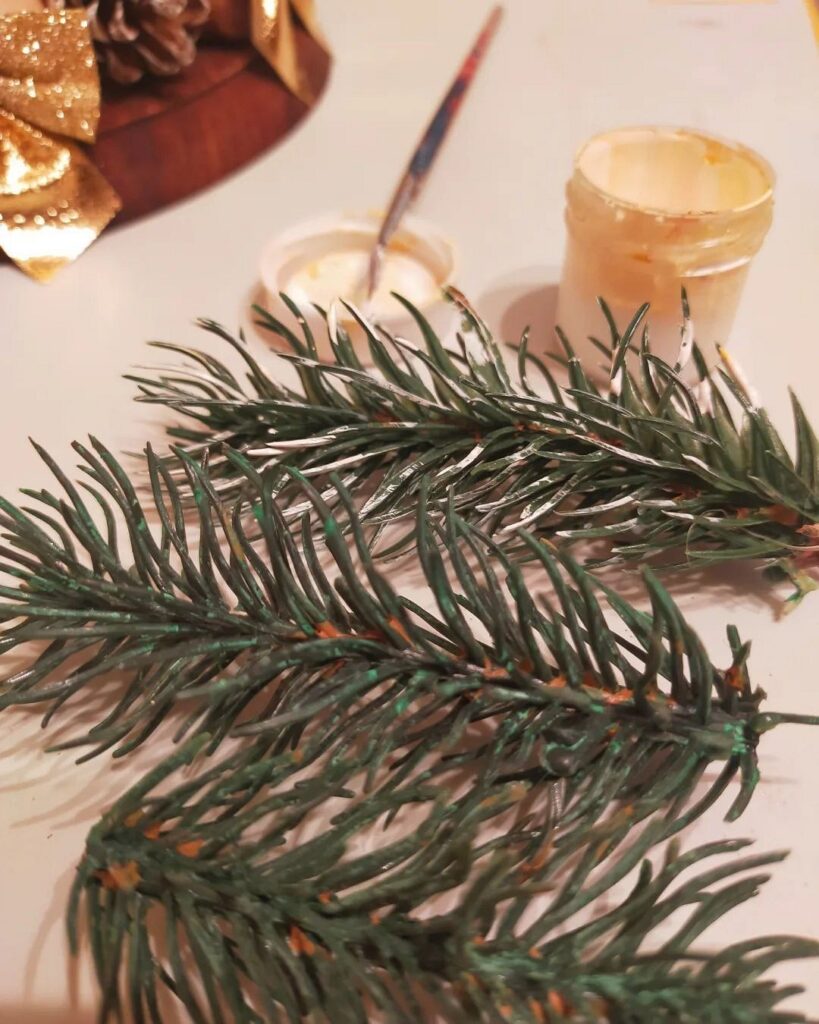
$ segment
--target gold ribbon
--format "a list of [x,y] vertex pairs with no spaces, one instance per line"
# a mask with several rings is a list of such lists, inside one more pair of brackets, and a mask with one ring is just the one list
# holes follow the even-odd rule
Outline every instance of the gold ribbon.
[[309,106],[316,101],[316,96],[302,69],[297,53],[295,29],[295,19],[298,19],[313,39],[327,52],[328,47],[317,24],[313,0],[250,0],[250,33],[252,43],[282,80],[288,89]]
[[61,266],[77,258],[99,234],[120,208],[120,201],[111,186],[74,141],[94,142],[100,112],[100,85],[86,16],[83,11],[21,12],[0,17],[0,248],[22,269],[36,280],[47,281]]

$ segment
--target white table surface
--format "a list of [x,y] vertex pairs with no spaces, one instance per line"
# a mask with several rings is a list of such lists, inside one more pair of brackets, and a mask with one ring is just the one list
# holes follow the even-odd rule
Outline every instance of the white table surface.
[[[533,315],[542,338],[561,260],[563,187],[575,147],[593,132],[625,124],[668,123],[697,127],[744,141],[767,155],[779,175],[775,224],[752,272],[731,346],[789,438],[787,384],[794,383],[815,422],[819,416],[816,292],[819,284],[819,142],[817,51],[802,0],[763,2],[652,2],[648,0],[507,0],[507,18],[417,210],[455,238],[460,254],[459,284],[492,321],[514,328]],[[25,441],[31,434],[71,466],[70,440],[94,432],[115,449],[132,449],[159,431],[119,375],[146,358],[146,338],[201,341],[190,320],[204,314],[234,326],[241,320],[261,247],[278,230],[324,211],[366,209],[384,202],[421,127],[489,6],[482,0],[318,0],[321,17],[336,54],[332,80],[318,108],[280,147],[216,188],[146,220],[106,234],[81,260],[44,288],[7,266],[0,267],[1,491],[10,496],[20,485],[45,485],[49,476]],[[100,812],[152,756],[145,752],[116,769],[104,758],[77,769],[68,755],[45,755],[33,715],[9,711],[0,718],[0,908],[0,1023],[5,1024],[90,1024],[94,993],[85,970],[72,982],[61,928],[65,896],[86,833]],[[736,911],[708,934],[713,944],[780,931],[819,936],[819,816],[815,767],[819,762],[819,730],[788,728],[766,737],[761,747],[763,783],[741,822],[727,827],[714,812],[688,835],[688,844],[725,835],[754,837],[763,849],[791,848],[793,853],[756,900]],[[819,713],[816,637],[819,594],[778,623],[764,600],[741,589],[754,573],[737,569],[732,586],[682,599],[717,661],[725,659],[724,625],[729,616],[753,642],[752,673],[778,709]],[[819,1015],[819,965],[804,963],[780,968],[778,978],[808,985],[792,1006]]]

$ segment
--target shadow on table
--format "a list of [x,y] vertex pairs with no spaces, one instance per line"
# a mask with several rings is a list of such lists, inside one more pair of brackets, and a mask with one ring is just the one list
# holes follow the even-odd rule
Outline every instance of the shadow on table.
[[[89,1008],[53,1007],[45,1008],[33,1008],[22,1005],[13,1005],[0,1003],[0,1023],[5,1024],[97,1024],[98,1018],[96,1010]],[[162,1007],[163,1020],[170,1024],[184,1024],[176,1012]],[[125,1020],[130,1019],[126,1014]]]
[[514,344],[519,342],[524,331],[529,328],[529,347],[532,352],[539,355],[554,350],[554,330],[557,304],[559,271],[552,268],[529,267],[516,271],[496,280],[492,286],[477,296],[470,298],[480,316],[484,319],[499,341]]
[[[758,565],[752,562],[738,561],[664,570],[659,560],[650,563],[662,584],[676,602],[682,605],[685,611],[696,609],[720,607],[726,608],[749,607],[768,612],[777,619],[788,610],[786,599],[793,590],[791,586],[778,584],[766,578]],[[616,563],[595,569],[595,574],[628,601],[646,605],[647,593],[642,574],[642,564],[628,563]]]
[[52,1008],[31,1008],[23,1006],[12,1006],[5,1004],[0,1004],[0,1020],[5,1024],[96,1024],[96,1013],[90,1009]]

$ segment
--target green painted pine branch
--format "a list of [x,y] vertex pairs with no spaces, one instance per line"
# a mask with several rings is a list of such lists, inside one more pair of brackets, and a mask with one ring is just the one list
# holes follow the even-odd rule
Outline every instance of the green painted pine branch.
[[[314,513],[288,525],[273,496],[275,489],[237,452],[229,456],[243,479],[243,500],[227,506],[216,494],[204,467],[180,453],[198,512],[192,522],[164,461],[146,453],[153,498],[144,508],[122,466],[101,443],[77,447],[87,474],[86,497],[43,452],[65,493],[31,492],[28,510],[2,500],[0,522],[6,531],[0,567],[17,584],[0,590],[0,652],[20,651],[27,660],[2,683],[0,706],[44,705],[47,721],[68,702],[95,709],[115,676],[122,687],[90,730],[59,745],[91,747],[85,758],[112,747],[120,757],[147,739],[165,717],[180,706],[178,734],[207,732],[214,747],[229,732],[282,734],[317,723],[334,707],[355,711],[372,693],[406,707],[432,699],[447,722],[519,721],[528,727],[516,740],[537,751],[535,774],[558,776],[580,772],[612,744],[671,759],[666,774],[686,793],[710,762],[726,765],[710,792],[714,800],[737,772],[743,780],[732,813],[739,814],[758,781],[756,746],[762,733],[779,722],[813,719],[765,712],[745,668],[749,647],[729,630],[733,658],[725,671],[714,667],[690,626],[650,572],[645,576],[653,613],[643,614],[607,589],[606,606],[619,623],[608,625],[594,580],[567,557],[522,531],[520,537],[554,589],[554,600],[535,601],[518,566],[450,506],[442,524],[435,524],[422,491],[417,533],[417,559],[434,611],[399,593],[377,568],[350,496],[338,481],[337,514],[304,478],[293,484]],[[250,541],[243,510],[250,501],[260,541]],[[314,517],[323,523],[323,541],[314,539]],[[46,643],[36,656],[27,654],[32,640]],[[94,508],[101,509],[105,530],[95,527]]]
[[[291,302],[302,336],[261,310],[261,325],[285,340],[302,385],[296,390],[282,385],[256,361],[246,346],[211,321],[201,325],[230,343],[247,366],[246,380],[240,380],[219,360],[202,352],[164,343],[159,346],[185,358],[188,364],[137,380],[142,401],[163,404],[186,419],[170,433],[198,456],[210,451],[213,478],[221,493],[236,495],[244,480],[224,451],[231,446],[245,453],[257,467],[294,466],[318,482],[337,471],[352,491],[370,490],[360,509],[367,523],[383,524],[412,515],[424,481],[435,501],[454,489],[458,510],[492,534],[524,526],[568,542],[601,538],[611,542],[613,559],[641,559],[675,552],[689,565],[747,557],[785,568],[801,592],[813,586],[806,569],[816,565],[819,534],[819,448],[813,428],[797,399],[793,398],[796,453],[793,457],[727,357],[715,380],[708,378],[697,346],[690,349],[699,383],[686,386],[677,370],[650,353],[645,330],[638,342],[645,306],[621,334],[604,305],[612,333],[609,346],[599,345],[614,387],[607,397],[589,380],[566,338],[562,338],[569,384],[559,385],[545,364],[528,351],[525,335],[518,350],[517,374],[510,374],[489,331],[460,296],[454,295],[466,318],[457,353],[448,352],[419,312],[405,302],[417,322],[422,341],[419,348],[360,321],[368,337],[374,372],[362,367],[344,330],[331,318],[327,326],[336,361],[320,364],[310,329]],[[639,352],[635,367],[624,361],[628,349]],[[683,331],[690,344],[690,320]]]
[[[780,722],[808,719],[764,713],[746,672],[748,649],[731,630],[732,664],[719,671],[660,584],[646,572],[653,612],[641,614],[551,546],[521,529],[514,534],[555,590],[552,603],[534,601],[519,566],[469,520],[456,489],[420,486],[414,537],[430,608],[401,594],[380,574],[355,501],[340,480],[329,475],[321,495],[299,472],[259,474],[247,457],[227,451],[237,489],[233,501],[221,498],[207,468],[178,450],[184,488],[168,462],[146,453],[152,499],[143,502],[119,462],[94,441],[82,455],[90,498],[44,454],[65,494],[28,491],[29,509],[2,501],[0,567],[15,583],[2,589],[0,651],[24,653],[31,640],[46,648],[5,681],[0,704],[45,704],[48,716],[124,675],[124,691],[89,733],[70,742],[125,754],[184,701],[181,731],[195,736],[120,801],[90,834],[69,913],[74,937],[83,905],[103,993],[101,1018],[115,1020],[126,1001],[136,1021],[162,1022],[160,988],[177,995],[196,1024],[225,1021],[367,1021],[373,1011],[405,1024],[431,1007],[443,1021],[550,1021],[570,1013],[579,1021],[714,1021],[758,1024],[799,1020],[777,1007],[789,992],[758,978],[768,965],[817,952],[812,943],[780,938],[750,942],[707,958],[691,946],[704,927],[757,890],[766,857],[707,869],[685,882],[680,874],[710,856],[738,851],[737,843],[716,844],[682,857],[674,850],[656,876],[646,864],[633,893],[587,923],[580,913],[612,888],[658,843],[677,833],[715,801],[739,772],[743,784],[729,814],[740,814],[757,782],[756,746],[762,732]],[[655,928],[685,906],[688,918],[656,951]],[[402,834],[361,849],[373,825],[402,825]],[[300,502],[304,514],[288,520],[275,498],[284,493]],[[724,761],[718,780],[698,793],[705,767]],[[166,922],[158,944],[147,922],[160,914]],[[449,908],[428,917],[428,901],[446,897]],[[566,779],[567,801],[557,799],[559,777]],[[194,774],[176,773],[198,754]],[[304,826],[321,829],[313,840],[300,834]]]
[[[669,811],[641,764],[626,756],[608,757],[568,783],[564,804],[555,808],[549,786],[503,780],[510,763],[493,751],[465,779],[456,753],[463,738],[451,733],[406,755],[405,710],[374,700],[352,729],[339,711],[322,733],[280,744],[260,739],[218,759],[201,756],[207,736],[190,742],[123,797],[91,831],[73,891],[68,922],[74,947],[81,919],[87,922],[102,992],[100,1021],[115,1020],[125,1004],[135,1021],[163,1022],[161,989],[172,992],[195,1024],[222,1022],[366,1024],[373,1019],[400,1024],[436,1019],[444,1024],[571,1021],[647,1024],[783,1024],[804,1019],[777,1006],[794,991],[759,976],[780,961],[819,954],[819,944],[776,936],[706,953],[695,946],[701,931],[755,893],[780,855],[736,859],[744,841],[720,841],[682,855],[673,842],[657,871],[646,860],[630,893],[615,889],[655,846],[680,829],[683,820]],[[608,906],[592,916],[584,912],[604,896]],[[612,808],[611,797],[628,793],[629,800]],[[373,761],[384,765],[372,782]]]

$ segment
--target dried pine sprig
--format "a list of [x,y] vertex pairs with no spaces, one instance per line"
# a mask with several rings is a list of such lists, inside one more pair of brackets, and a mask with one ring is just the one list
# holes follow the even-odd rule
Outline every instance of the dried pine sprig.
[[[91,831],[73,890],[68,922],[74,949],[81,915],[86,919],[102,993],[99,1021],[118,1020],[126,1004],[134,1020],[162,1024],[161,990],[170,989],[195,1024],[219,1022],[365,1024],[374,1018],[389,1024],[571,1021],[646,1024],[783,1024],[804,1019],[777,1006],[800,989],[784,989],[759,975],[783,960],[819,955],[819,944],[780,936],[743,942],[716,952],[697,950],[695,941],[708,926],[756,892],[778,855],[737,859],[743,840],[716,842],[682,855],[673,842],[656,872],[644,856],[681,826],[638,764],[624,756],[604,761],[568,787],[565,804],[556,812],[538,784],[503,781],[510,764],[492,751],[464,785],[456,752],[463,736],[444,736],[433,749],[422,742],[407,754],[402,709],[373,698],[352,731],[342,712],[331,712],[322,732],[286,743],[259,740],[217,760],[198,758],[192,775],[182,770],[208,742],[207,735],[191,741],[121,799]],[[398,756],[397,769],[383,768],[369,787],[373,762]],[[639,864],[639,879],[626,895],[614,888]],[[604,896],[608,905],[592,917],[585,912]],[[610,799],[629,792],[629,801],[612,808]]]
[[[794,458],[726,355],[715,379],[710,379],[686,318],[682,359],[695,361],[697,382],[689,386],[680,378],[681,363],[671,366],[650,352],[646,330],[638,344],[645,306],[621,334],[604,304],[611,334],[609,346],[598,343],[613,387],[606,396],[589,378],[562,334],[569,385],[559,385],[545,364],[528,351],[525,334],[518,349],[517,374],[510,373],[491,334],[461,296],[452,293],[464,313],[464,333],[458,336],[460,352],[448,351],[419,311],[401,299],[418,324],[420,347],[373,327],[350,309],[367,335],[374,372],[364,368],[334,316],[327,323],[335,362],[320,364],[314,337],[295,305],[284,297],[301,327],[301,336],[263,310],[260,323],[285,341],[300,378],[301,389],[286,388],[259,364],[243,343],[209,320],[201,326],[229,342],[247,366],[247,381],[241,381],[220,360],[203,352],[161,342],[158,346],[182,356],[188,364],[137,378],[141,400],[166,406],[189,420],[170,432],[197,456],[208,450],[221,494],[236,494],[244,479],[223,451],[230,446],[247,454],[257,467],[288,464],[320,482],[336,470],[353,491],[372,485],[360,512],[373,525],[413,515],[422,483],[428,482],[433,500],[455,491],[458,510],[492,534],[525,526],[569,542],[602,538],[612,542],[611,559],[642,559],[674,552],[687,565],[741,558],[761,559],[795,579],[798,595],[813,586],[805,567],[816,565],[819,548],[819,447],[812,427],[796,397],[792,397],[797,451]],[[625,359],[629,350],[636,352],[634,364]]]
[[[45,704],[47,720],[70,700],[94,710],[114,677],[122,688],[88,733],[65,740],[59,746],[89,746],[87,757],[111,747],[120,756],[141,744],[183,700],[179,733],[207,731],[214,746],[232,730],[280,734],[318,720],[330,708],[354,710],[373,691],[403,706],[434,698],[440,712],[478,721],[521,717],[527,728],[519,740],[536,754],[536,772],[565,776],[582,771],[613,744],[669,759],[664,774],[685,794],[711,761],[726,762],[707,799],[714,799],[738,772],[743,780],[731,814],[741,813],[758,779],[756,747],[760,734],[780,722],[813,722],[810,717],[763,712],[745,667],[749,648],[729,629],[733,660],[724,672],[713,666],[696,635],[650,571],[645,577],[653,609],[649,616],[606,589],[607,606],[620,623],[608,625],[592,579],[569,558],[521,531],[520,538],[554,589],[554,599],[535,601],[518,566],[450,506],[442,524],[433,522],[423,490],[418,513],[417,557],[432,609],[402,594],[377,570],[350,495],[336,480],[338,516],[304,478],[293,483],[313,513],[290,525],[274,499],[275,481],[265,481],[239,453],[228,454],[254,511],[260,542],[248,539],[243,500],[228,506],[217,496],[205,468],[179,453],[197,509],[195,521],[185,515],[183,499],[165,462],[146,451],[153,499],[144,509],[124,469],[106,448],[94,440],[89,449],[77,443],[90,499],[41,451],[66,494],[27,492],[34,502],[28,509],[0,501],[0,524],[5,530],[0,570],[16,579],[16,586],[0,588],[0,651],[8,653],[37,640],[47,645],[3,682],[0,706]],[[105,531],[94,526],[94,506],[104,514]],[[117,537],[117,516],[126,524],[127,544]],[[322,522],[323,541],[314,539],[314,517]]]

